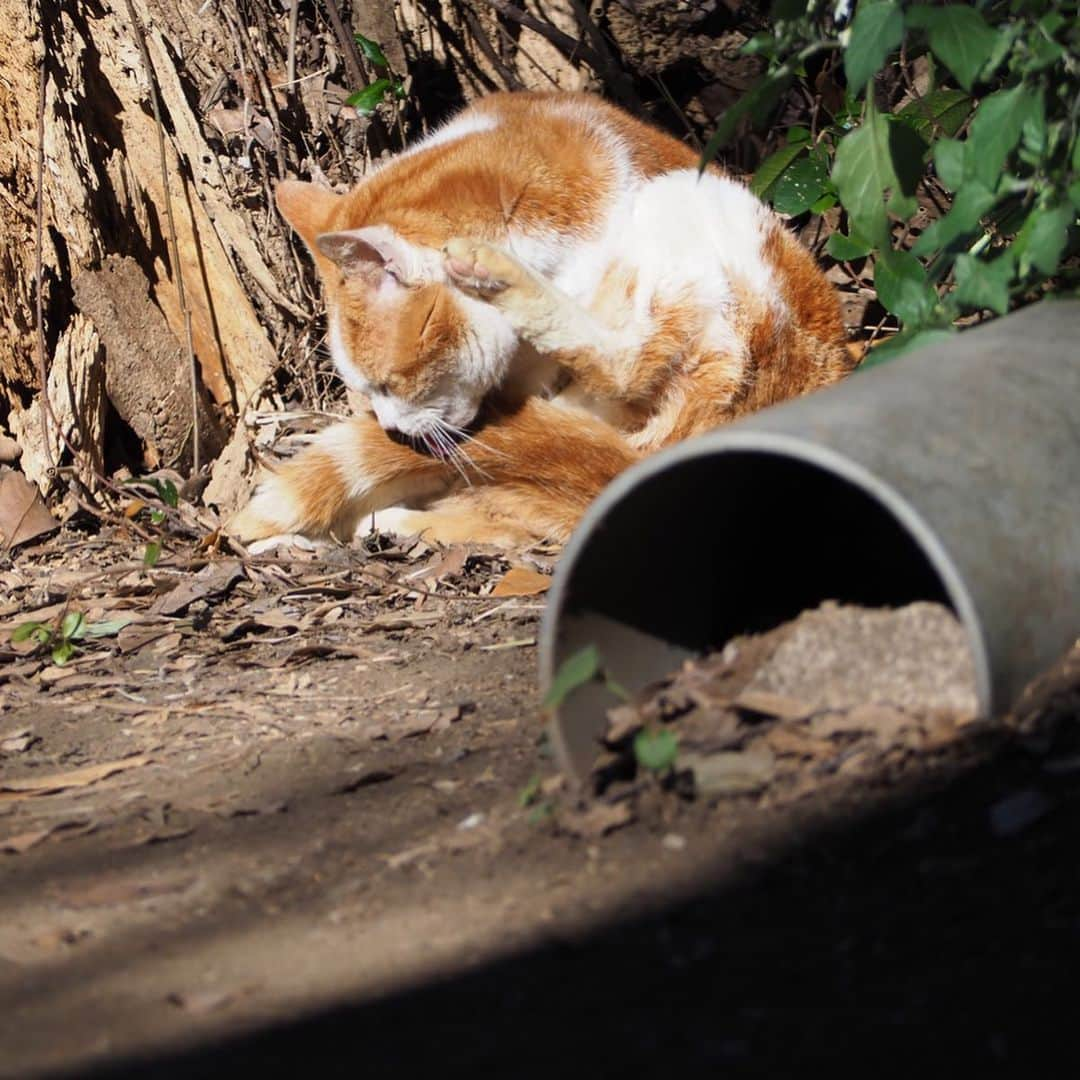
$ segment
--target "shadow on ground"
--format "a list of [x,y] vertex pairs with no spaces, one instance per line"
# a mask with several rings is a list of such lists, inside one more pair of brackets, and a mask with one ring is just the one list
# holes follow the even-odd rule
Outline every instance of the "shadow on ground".
[[[1080,798],[1074,776],[1047,776],[1037,761],[1013,745],[934,791],[912,790],[872,814],[790,837],[783,847],[723,872],[704,872],[698,886],[659,909],[626,913],[587,935],[556,939],[474,970],[376,1000],[360,1001],[281,1025],[165,1056],[131,1060],[93,1074],[103,1080],[133,1077],[348,1075],[406,1075],[419,1069],[509,1075],[586,1071],[597,1076],[644,1075],[726,1068],[745,1074],[784,1076],[811,1065],[890,1074],[907,1064],[1014,1072],[1040,1061],[1067,1061],[1076,1008],[1076,962],[1080,955]],[[994,834],[988,812],[1006,796],[1030,788],[1045,794],[1047,813],[1009,837]]]

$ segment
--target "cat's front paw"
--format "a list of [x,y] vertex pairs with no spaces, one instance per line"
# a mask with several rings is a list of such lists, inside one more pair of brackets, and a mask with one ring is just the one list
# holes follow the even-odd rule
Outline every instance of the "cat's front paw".
[[285,477],[271,472],[264,475],[247,503],[226,522],[223,531],[246,545],[290,535],[301,531],[300,526],[303,516],[298,507],[296,497]]
[[487,298],[511,288],[529,287],[532,283],[532,274],[512,256],[496,247],[482,242],[453,237],[444,248],[446,270],[452,281],[465,291]]
[[494,246],[481,242],[457,238],[450,241],[445,247],[447,273],[451,280],[465,293],[483,300],[499,310],[523,339],[541,348],[552,328],[562,321],[563,300],[549,284],[510,254]]

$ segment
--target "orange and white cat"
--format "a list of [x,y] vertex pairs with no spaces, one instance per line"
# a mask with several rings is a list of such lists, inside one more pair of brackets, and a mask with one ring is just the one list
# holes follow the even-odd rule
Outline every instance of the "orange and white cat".
[[582,94],[498,93],[480,100],[433,134],[376,170],[345,196],[291,180],[278,185],[277,205],[313,253],[325,289],[331,354],[344,382],[367,397],[371,411],[329,427],[294,459],[268,474],[229,530],[246,541],[294,533],[345,540],[372,522],[381,529],[447,541],[470,540],[509,544],[541,538],[565,540],[589,503],[615,475],[645,454],[772,403],[832,382],[850,369],[837,297],[809,254],[747,187],[712,168],[699,176],[695,152],[599,99]]

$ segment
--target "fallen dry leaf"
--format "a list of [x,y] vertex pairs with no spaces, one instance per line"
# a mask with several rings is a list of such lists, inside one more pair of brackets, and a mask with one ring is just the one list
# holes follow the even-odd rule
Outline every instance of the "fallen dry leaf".
[[237,560],[227,560],[217,564],[212,563],[201,570],[194,577],[182,580],[168,593],[155,602],[151,609],[152,614],[175,615],[181,613],[194,601],[227,593],[235,583],[244,577],[242,564]]
[[121,772],[147,764],[153,759],[147,755],[137,755],[128,758],[87,766],[64,772],[35,777],[0,779],[0,800],[44,795],[62,791],[69,788],[86,786]]
[[800,700],[784,695],[767,691],[746,689],[737,696],[733,703],[735,707],[741,710],[785,720],[797,720],[807,717],[814,711],[812,706]]
[[871,703],[856,706],[846,711],[829,712],[813,717],[810,722],[810,729],[813,735],[820,738],[828,738],[838,734],[870,733],[876,735],[881,742],[894,742],[905,729],[913,729],[916,725],[915,719],[896,709],[883,705]]
[[119,878],[92,882],[84,887],[74,885],[57,890],[58,899],[62,906],[76,910],[88,908],[106,907],[178,893],[186,892],[198,879],[194,876],[189,875],[160,881],[141,881]]
[[511,597],[534,596],[546,592],[550,587],[553,579],[548,575],[542,574],[525,567],[513,567],[496,583],[490,594],[493,597]]
[[22,452],[21,448],[17,442],[9,437],[0,435],[0,463],[8,464],[18,460]]
[[79,829],[85,831],[85,827],[90,824],[90,819],[83,817],[79,817],[55,822],[44,828],[23,833],[0,840],[0,852],[15,854],[21,854],[33,847],[48,837],[58,832]]
[[696,790],[705,795],[731,795],[757,792],[767,786],[775,776],[776,767],[774,754],[766,745],[760,745],[741,752],[725,752],[709,755],[687,753],[679,756],[678,767],[692,770]]
[[626,800],[612,804],[596,803],[581,811],[573,810],[564,810],[559,813],[557,819],[559,827],[573,835],[585,838],[598,838],[632,823],[635,819],[633,807]]
[[28,481],[21,472],[0,467],[0,534],[6,548],[10,549],[59,528],[59,522],[50,514],[43,501],[37,486]]
[[0,752],[7,754],[24,752],[41,739],[34,735],[31,728],[25,727],[10,731],[0,736]]

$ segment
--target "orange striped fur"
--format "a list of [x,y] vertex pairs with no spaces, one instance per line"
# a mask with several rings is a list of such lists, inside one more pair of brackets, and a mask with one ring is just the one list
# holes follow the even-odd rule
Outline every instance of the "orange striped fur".
[[369,400],[372,412],[331,427],[297,458],[268,476],[229,528],[246,541],[293,533],[348,539],[367,523],[441,539],[515,544],[541,538],[564,540],[601,487],[640,456],[762,407],[835,381],[850,369],[837,297],[807,252],[748,190],[715,168],[698,175],[695,154],[677,141],[587,94],[521,93],[485,97],[421,143],[381,166],[346,196],[337,196],[310,184],[283,182],[276,193],[280,210],[310,248],[325,286],[332,353],[343,380]]

